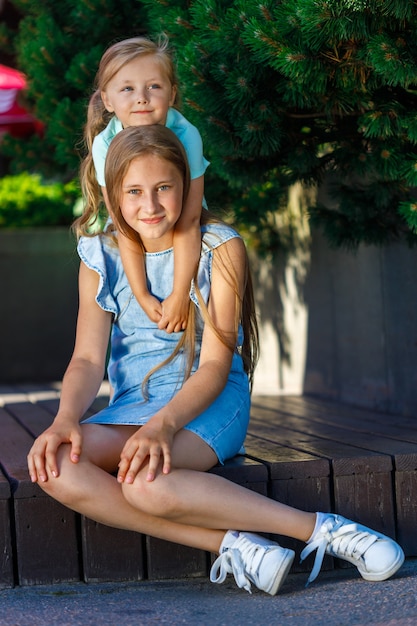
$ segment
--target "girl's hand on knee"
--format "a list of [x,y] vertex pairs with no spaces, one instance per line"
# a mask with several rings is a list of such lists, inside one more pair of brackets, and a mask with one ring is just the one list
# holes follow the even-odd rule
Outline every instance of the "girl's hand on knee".
[[138,430],[126,443],[121,454],[117,478],[120,483],[133,483],[137,475],[146,463],[148,463],[148,469],[146,477],[146,481],[153,481],[156,475],[158,468],[162,465],[162,472],[167,475],[171,469],[171,452],[173,437],[173,432],[167,427],[156,428],[149,423],[147,423]]
[[55,477],[59,477],[59,470],[57,462],[57,452],[59,447],[63,444],[71,444],[70,457],[75,464],[79,461],[82,445],[82,439],[80,425],[62,426],[54,423],[36,439],[27,457],[29,474],[32,482],[47,482],[49,474]]

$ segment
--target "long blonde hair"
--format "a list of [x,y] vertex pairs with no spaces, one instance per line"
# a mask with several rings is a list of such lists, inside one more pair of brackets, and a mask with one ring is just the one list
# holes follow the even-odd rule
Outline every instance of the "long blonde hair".
[[141,56],[153,55],[160,62],[162,70],[172,86],[176,88],[176,98],[174,105],[178,105],[178,83],[175,66],[168,45],[167,37],[161,37],[158,43],[144,37],[136,37],[116,42],[103,53],[95,79],[95,90],[90,99],[87,112],[87,120],[84,130],[84,143],[87,154],[81,166],[80,173],[81,184],[85,206],[82,216],[76,222],[76,230],[79,234],[88,235],[91,227],[95,225],[98,219],[102,202],[100,187],[97,180],[92,154],[92,147],[94,139],[107,125],[114,114],[107,111],[101,97],[101,92],[106,90],[107,85],[118,72],[127,64]]
[[[180,141],[172,131],[161,125],[130,127],[118,133],[111,143],[107,155],[105,167],[105,176],[108,196],[115,226],[126,235],[141,245],[140,236],[125,223],[120,208],[123,180],[132,161],[137,158],[150,155],[156,156],[174,165],[183,179],[183,206],[187,197],[190,180],[189,167],[185,151]],[[236,299],[235,331],[233,337],[228,337],[215,327],[197,285],[197,274],[194,281],[195,291],[199,304],[199,310],[205,324],[209,324],[220,340],[233,352],[237,349],[236,344],[239,325],[242,326],[244,338],[240,350],[245,370],[252,384],[254,370],[258,357],[258,331],[251,278],[247,256],[245,256],[245,285],[243,294],[239,293],[237,277],[233,269],[233,264],[222,261],[219,255],[213,254],[213,263],[222,273],[235,292]],[[186,366],[184,374],[184,380],[188,378],[191,372],[195,356],[196,310],[194,303],[190,300],[190,305],[187,327],[175,349],[168,359],[149,372],[144,382],[144,387],[154,371],[170,362],[183,349],[186,355]],[[203,224],[223,222],[204,209],[201,220]]]

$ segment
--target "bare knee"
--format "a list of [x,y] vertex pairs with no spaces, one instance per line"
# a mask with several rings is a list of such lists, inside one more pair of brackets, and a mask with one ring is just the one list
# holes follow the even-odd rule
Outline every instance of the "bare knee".
[[72,509],[73,504],[80,496],[79,482],[77,478],[82,470],[81,467],[77,467],[80,463],[76,464],[70,460],[70,445],[62,444],[58,452],[57,457],[59,472],[58,476],[53,476],[50,471],[46,468],[47,474],[47,480],[38,482],[39,487],[48,495]]
[[161,473],[152,481],[146,481],[147,470],[138,474],[133,484],[123,483],[122,490],[125,498],[132,506],[141,511],[148,514],[167,519],[175,519],[180,513],[180,501],[176,494],[176,490],[173,486],[173,482],[174,472],[167,476]]

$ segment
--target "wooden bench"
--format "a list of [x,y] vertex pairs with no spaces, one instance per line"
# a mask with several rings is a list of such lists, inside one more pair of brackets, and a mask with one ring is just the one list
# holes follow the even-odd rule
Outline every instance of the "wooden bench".
[[[289,504],[308,510],[333,510],[369,525],[399,540],[408,556],[417,556],[415,529],[417,501],[417,423],[411,418],[381,414],[305,397],[258,397],[253,398],[252,418],[246,443],[246,455],[237,457],[212,471],[258,492]],[[21,396],[1,394],[3,405],[0,409],[0,547],[2,557],[0,587],[79,581],[122,581],[207,576],[212,556],[207,553],[135,533],[109,528],[74,513],[51,499],[29,480],[25,457],[34,438],[51,422],[58,403],[58,393],[51,389],[49,397],[27,391]],[[279,537],[280,542],[301,551],[298,542]],[[91,410],[99,410],[107,398],[97,398]],[[311,568],[311,558],[298,570]],[[325,567],[333,567],[332,559],[326,558]]]

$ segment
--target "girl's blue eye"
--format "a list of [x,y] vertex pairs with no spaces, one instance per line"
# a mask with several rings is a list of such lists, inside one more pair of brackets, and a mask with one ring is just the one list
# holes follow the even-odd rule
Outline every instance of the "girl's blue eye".
[[149,86],[149,90],[158,89],[160,88],[160,85],[158,84],[153,84]]

